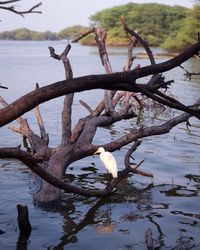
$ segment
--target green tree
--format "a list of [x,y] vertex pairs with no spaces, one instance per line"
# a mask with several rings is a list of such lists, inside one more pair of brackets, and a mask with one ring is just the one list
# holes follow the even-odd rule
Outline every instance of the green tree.
[[21,28],[23,29],[19,29],[14,32],[14,39],[17,40],[31,40],[31,34],[30,30],[29,30],[25,28]]
[[129,3],[129,4],[118,6],[111,8],[103,10],[90,17],[91,21],[95,24],[100,26],[107,30],[109,34],[108,37],[108,45],[110,41],[117,43],[119,39],[124,39],[126,42],[126,36],[121,27],[120,16],[125,16],[127,24],[132,28],[138,31],[151,45],[158,46],[163,43],[173,29],[173,25],[186,17],[187,9],[183,7],[177,6],[172,7],[167,5],[151,3],[152,4],[137,4]]
[[30,30],[25,28],[20,28],[22,29],[18,29],[11,31],[7,31],[0,33],[0,39],[2,39],[7,40],[5,39],[14,40],[33,40],[37,41],[44,40],[56,40],[57,38],[56,34],[49,31],[43,32],[39,32]]
[[57,40],[57,36],[56,33],[54,33],[50,31],[46,31],[45,30],[44,35],[45,40]]
[[60,31],[57,35],[58,39],[73,39],[79,34],[83,32],[83,33],[88,30],[88,27],[83,26],[79,25],[74,25],[76,26],[71,26],[64,29]]
[[[187,15],[183,22],[178,22],[173,25],[175,25],[173,31],[170,36],[166,39],[165,43],[161,46],[164,48],[174,50],[182,50],[182,49],[187,47],[192,44],[197,40],[197,34],[200,30],[200,5],[198,4],[197,4],[193,6],[193,8],[187,11]],[[177,25],[178,27],[175,26]]]

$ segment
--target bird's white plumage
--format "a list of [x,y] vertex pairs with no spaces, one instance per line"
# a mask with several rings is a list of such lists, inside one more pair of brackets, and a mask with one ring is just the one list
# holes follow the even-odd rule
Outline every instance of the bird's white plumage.
[[108,172],[112,174],[113,178],[117,178],[117,174],[118,168],[117,170],[117,165],[116,161],[114,157],[110,152],[106,151],[105,150],[103,147],[100,147],[95,153],[95,154],[100,153],[100,158]]

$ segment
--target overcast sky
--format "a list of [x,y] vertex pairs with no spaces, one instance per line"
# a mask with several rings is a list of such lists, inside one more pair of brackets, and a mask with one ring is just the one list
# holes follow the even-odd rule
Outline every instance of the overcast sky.
[[[42,5],[40,8],[43,14],[29,14],[24,18],[8,12],[4,10],[0,10],[0,31],[11,30],[24,27],[34,30],[39,31],[44,31],[48,30],[52,31],[57,32],[69,26],[79,24],[87,26],[89,25],[89,17],[99,11],[106,8],[129,3],[129,2],[138,3],[142,3],[153,2],[167,4],[172,6],[175,5],[181,5],[187,7],[192,7],[193,1],[191,0],[167,0],[163,1],[159,0],[120,0],[74,0],[70,1],[64,0],[43,0],[42,1]],[[31,7],[42,0],[34,0],[22,0],[21,2],[14,4],[19,8],[25,10]]]

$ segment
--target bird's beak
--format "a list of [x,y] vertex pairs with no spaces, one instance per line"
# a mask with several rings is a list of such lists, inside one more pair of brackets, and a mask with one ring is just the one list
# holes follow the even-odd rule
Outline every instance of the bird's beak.
[[98,154],[99,153],[98,149],[97,151],[95,151],[94,155]]

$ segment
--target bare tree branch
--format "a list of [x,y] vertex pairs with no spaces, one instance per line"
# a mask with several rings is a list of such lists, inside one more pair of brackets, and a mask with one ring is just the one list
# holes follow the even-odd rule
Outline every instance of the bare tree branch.
[[145,49],[148,56],[152,65],[153,65],[155,64],[155,60],[151,50],[150,49],[148,43],[140,37],[140,35],[136,32],[130,29],[129,28],[126,23],[125,20],[125,18],[123,17],[121,17],[121,21],[123,25],[125,31],[129,34],[137,39],[137,40],[144,48]]
[[95,29],[96,28],[92,28],[90,29],[76,38],[70,42],[74,43],[78,42],[78,41],[92,33],[94,33]]
[[39,162],[43,159],[40,159],[34,155],[28,152],[26,152],[20,148],[20,146],[18,147],[12,147],[4,148],[0,148],[0,154],[1,158],[10,158],[17,159],[25,163],[26,162]]
[[[73,93],[66,95],[64,101],[62,115],[62,144],[69,144],[71,141],[71,120],[72,110],[72,106],[74,95]],[[55,54],[55,52],[54,48],[50,47],[49,48],[51,57],[58,60],[62,60],[64,66],[66,79],[69,80],[70,80],[73,78],[73,74],[70,62],[67,56],[71,48],[71,45],[68,44],[62,54],[60,55]]]
[[[95,38],[99,51],[99,55],[101,59],[102,64],[104,67],[107,74],[111,74],[112,73],[112,69],[107,52],[105,43],[106,43],[107,34],[104,29],[96,28],[95,31]],[[109,90],[106,90],[104,95],[105,105],[105,109],[106,113],[112,113],[113,111],[112,102],[112,98],[114,95],[116,93]]]
[[[39,106],[36,106],[36,108],[34,110],[37,121],[40,131],[41,139],[42,139],[47,142],[48,145],[49,141],[49,137],[46,131],[42,117],[40,111]],[[39,84],[36,84],[36,89],[39,88]]]
[[[18,128],[14,126],[9,126],[8,128],[13,131],[22,135],[25,140],[28,139],[29,143],[30,143],[31,147],[33,153],[37,153],[38,157],[41,156],[48,155],[50,154],[46,152],[50,151],[47,149],[49,141],[48,134],[47,136],[46,132],[42,126],[43,121],[39,119],[43,119],[41,117],[38,117],[39,121],[41,128],[39,129],[42,129],[41,134],[41,138],[32,131],[29,125],[27,120],[21,117],[20,116],[17,120],[17,121],[20,126],[19,128]],[[8,104],[0,95],[0,103],[5,107],[9,106],[8,105]],[[36,115],[38,115],[40,116],[40,113]]]
[[[123,68],[123,71],[130,71],[132,66],[133,61],[136,57],[133,56],[133,48],[137,45],[138,41],[137,38],[133,37],[130,37],[129,35],[130,41],[128,48],[128,53],[127,60]],[[125,101],[125,102],[130,103],[130,98],[133,97],[138,103],[141,109],[142,107],[143,109],[143,105],[144,106],[137,96],[137,94],[129,92],[124,92],[125,98],[124,97]],[[134,69],[136,70],[136,69],[140,68],[140,67],[139,63]]]
[[14,2],[18,2],[22,0],[10,0],[8,1],[0,1],[0,4],[3,4],[1,5],[5,4],[9,4]]
[[[168,121],[159,126],[154,126],[142,128],[144,127],[142,127],[138,129],[133,129],[133,131],[118,139],[113,141],[110,143],[103,145],[99,145],[99,147],[102,146],[107,150],[110,151],[114,151],[132,142],[142,138],[151,136],[156,135],[168,133],[172,128],[181,123],[186,122],[187,124],[188,119],[193,115],[187,114],[189,113],[185,113],[181,115],[171,119]],[[200,104],[199,102],[194,105],[197,105],[197,106]],[[197,108],[196,106],[194,107]]]
[[[101,116],[100,115],[104,109],[105,108],[105,104],[104,100],[102,100],[94,111],[88,105],[88,104],[82,101],[81,100],[81,104],[90,112],[92,118],[93,117],[98,117],[100,118],[96,119],[95,118],[96,122],[94,122],[94,118],[91,122],[94,124],[92,125],[97,126],[102,120]],[[78,140],[79,137],[84,128],[86,122],[89,117],[85,117],[87,118],[81,118],[77,124],[74,128],[72,132],[72,141],[73,143]],[[114,109],[120,100],[124,95],[124,93],[120,92],[118,92],[118,93],[114,99],[112,101],[112,105]],[[126,113],[129,115],[127,112],[129,110],[124,111],[123,109],[122,112],[121,119],[125,118],[124,117],[123,114]],[[112,118],[116,117],[116,114],[118,113],[116,113],[112,115]],[[108,121],[110,121],[112,120],[110,116],[108,116]],[[105,120],[105,113],[103,116],[103,120]],[[133,114],[131,114],[134,118],[135,114],[132,113]],[[94,131],[97,129],[94,126]],[[88,133],[86,130],[86,134]]]
[[128,168],[132,168],[132,172],[136,174],[148,177],[153,177],[153,175],[149,173],[147,173],[143,171],[138,170],[138,169],[144,161],[143,159],[138,165],[134,164],[135,167],[132,166],[134,165],[130,163],[130,158],[132,158],[132,153],[136,150],[139,145],[140,147],[140,145],[142,141],[140,140],[136,140],[132,146],[127,152],[124,159],[124,163],[127,169]]
[[137,57],[135,57],[132,55],[133,49],[135,46],[137,42],[137,39],[135,39],[129,43],[128,48],[128,57],[126,62],[123,68],[123,71],[129,71],[131,69],[133,62],[133,60]]
[[187,77],[190,81],[193,75],[194,76],[200,75],[200,72],[190,72],[181,65],[180,66],[185,72],[184,76],[185,74],[187,80]]
[[17,14],[21,15],[23,18],[25,14],[30,14],[35,13],[40,14],[43,12],[36,10],[35,9],[39,8],[42,4],[42,2],[39,3],[33,6],[29,9],[25,11],[17,10],[15,6],[11,5],[13,6],[4,6],[4,5],[12,3],[22,1],[20,0],[12,0],[8,1],[0,1],[0,9],[6,10],[14,13]]
[[[199,111],[194,110],[187,106],[186,106],[179,102],[174,102],[174,99],[167,96],[158,91],[155,92],[159,95],[156,95],[152,93],[146,89],[145,90],[142,86],[138,86],[138,87],[140,90],[140,92],[153,100],[157,101],[157,102],[167,106],[173,108],[187,112],[193,115],[199,119],[200,119],[200,115]],[[160,96],[162,97],[159,97]]]
[[9,88],[5,86],[4,85],[3,87],[0,83],[0,88],[7,89]]
[[83,107],[87,109],[88,112],[92,115],[93,114],[93,110],[92,109],[87,103],[82,100],[79,100],[79,102]]

